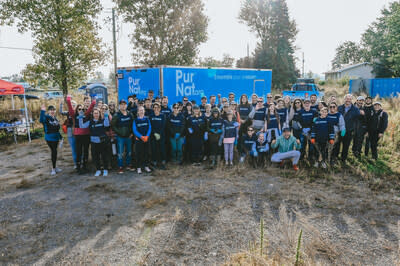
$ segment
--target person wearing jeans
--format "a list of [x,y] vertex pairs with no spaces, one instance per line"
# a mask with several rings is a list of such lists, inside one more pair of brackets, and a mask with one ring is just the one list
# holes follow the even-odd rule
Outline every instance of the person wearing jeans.
[[291,135],[290,128],[287,127],[283,129],[283,134],[275,140],[272,141],[271,146],[272,149],[278,148],[278,152],[272,155],[271,160],[274,163],[279,163],[282,167],[284,160],[288,159],[292,160],[293,168],[296,171],[300,170],[297,165],[301,155],[300,151],[301,147],[300,140]]
[[[116,133],[117,137],[118,161],[119,173],[120,174],[124,173],[123,169],[124,165],[128,170],[134,171],[135,169],[131,167],[132,141],[131,137],[133,136],[132,129],[133,117],[131,113],[127,111],[127,102],[122,98],[119,103],[119,111],[115,113],[112,119],[111,123],[113,131]],[[124,151],[125,153],[125,161],[124,158]]]
[[179,104],[175,103],[173,106],[173,111],[171,115],[169,117],[167,121],[167,130],[168,128],[170,138],[172,154],[172,161],[183,163],[182,158],[182,147],[184,142],[185,122],[186,120],[182,113],[179,112]]
[[[73,134],[73,121],[71,116],[70,116],[68,111],[63,111],[63,104],[62,102],[63,100],[60,101],[60,106],[59,111],[60,109],[60,114],[67,117],[65,125],[67,126],[67,136],[68,142],[70,146],[74,164],[74,168],[76,169],[77,168],[76,144],[75,137]],[[72,100],[71,102],[73,110],[74,109],[75,109],[77,104],[76,102]]]

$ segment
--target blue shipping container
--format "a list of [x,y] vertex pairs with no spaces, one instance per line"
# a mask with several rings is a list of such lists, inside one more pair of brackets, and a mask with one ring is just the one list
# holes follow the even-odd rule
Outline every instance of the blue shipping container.
[[351,80],[350,81],[350,85],[349,89],[350,93],[366,93],[372,97],[375,97],[379,95],[379,97],[384,98],[397,97],[400,92],[400,78],[377,78],[375,79]]
[[199,103],[202,96],[216,95],[220,94],[224,97],[228,96],[229,92],[234,92],[238,101],[241,94],[246,94],[250,97],[253,92],[260,96],[265,97],[267,93],[271,93],[272,70],[240,69],[214,68],[182,67],[162,66],[153,68],[121,68],[118,70],[119,88],[119,99],[126,98],[132,94],[136,94],[140,98],[146,98],[148,90],[152,89],[155,93],[155,95],[168,96],[170,104],[181,101],[184,96]]

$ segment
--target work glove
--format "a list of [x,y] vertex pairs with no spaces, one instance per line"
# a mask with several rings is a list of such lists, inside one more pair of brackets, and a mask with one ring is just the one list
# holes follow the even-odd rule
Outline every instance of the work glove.
[[218,146],[222,146],[222,141],[221,139],[218,143]]
[[302,131],[303,134],[306,135],[308,134],[311,129],[309,128],[303,128]]
[[160,140],[161,136],[159,135],[161,134],[155,133],[153,134],[155,138],[157,141]]
[[328,141],[330,142],[329,143],[332,145],[334,145],[334,140],[332,139]]
[[204,140],[207,141],[208,139],[208,132],[205,132],[204,135]]
[[222,134],[222,129],[218,129],[217,132],[217,134]]
[[315,144],[315,142],[316,142],[314,138],[311,139],[311,144]]
[[344,137],[346,134],[346,129],[343,129],[341,132],[341,137]]
[[193,132],[194,132],[192,128],[188,128],[188,132],[191,134],[193,134]]
[[140,137],[141,140],[146,143],[148,140],[148,136],[144,136]]
[[176,133],[175,135],[175,139],[181,138],[180,137],[180,133]]
[[317,119],[317,118],[316,116],[313,120],[314,124],[315,122]]
[[239,123],[238,122],[234,122],[234,126],[237,127],[239,127]]

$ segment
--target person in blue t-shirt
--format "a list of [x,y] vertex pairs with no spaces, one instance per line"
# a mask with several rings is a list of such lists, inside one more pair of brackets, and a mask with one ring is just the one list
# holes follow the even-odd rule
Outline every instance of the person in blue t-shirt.
[[40,115],[40,121],[44,127],[45,139],[51,151],[51,156],[52,166],[51,175],[55,175],[56,173],[61,171],[61,169],[56,167],[57,157],[57,149],[59,142],[62,138],[60,132],[59,133],[60,128],[60,124],[58,120],[55,115],[56,115],[56,108],[51,105],[47,108],[49,114],[46,114],[46,107],[42,104]]

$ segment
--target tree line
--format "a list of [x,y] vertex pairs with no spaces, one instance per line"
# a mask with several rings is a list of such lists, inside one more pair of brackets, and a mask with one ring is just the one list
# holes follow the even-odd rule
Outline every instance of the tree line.
[[337,69],[342,67],[347,64],[352,64],[364,62],[370,62],[373,67],[373,71],[377,78],[400,77],[400,51],[399,47],[400,41],[400,2],[394,0],[388,7],[381,10],[381,16],[376,19],[367,29],[362,35],[359,43],[347,41],[337,47],[335,56],[332,62],[332,68]]

